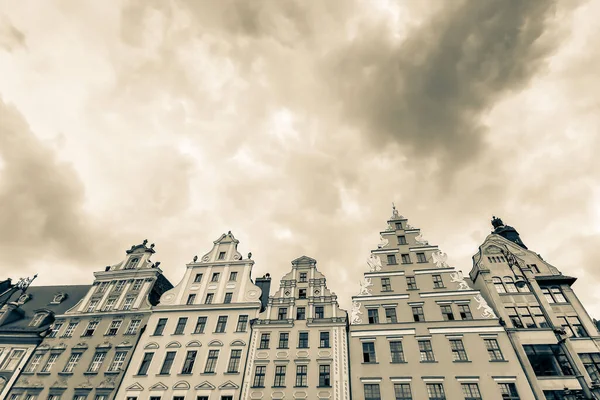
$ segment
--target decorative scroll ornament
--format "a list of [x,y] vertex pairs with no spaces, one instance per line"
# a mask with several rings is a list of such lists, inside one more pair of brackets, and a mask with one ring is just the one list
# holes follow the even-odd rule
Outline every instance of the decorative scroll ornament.
[[458,285],[458,290],[471,290],[471,289],[467,283],[466,281],[465,283],[464,277],[462,271],[456,271],[455,273],[451,273],[450,276],[451,282],[459,284]]
[[361,324],[362,322],[362,317],[361,319],[360,315],[364,314],[360,311],[361,303],[354,301],[352,304],[351,316],[350,323],[353,324]]
[[449,266],[447,263],[447,254],[441,251],[441,250],[437,250],[439,251],[432,253],[432,258],[437,268],[449,268]]
[[374,272],[379,271],[382,269],[382,265],[381,260],[378,255],[372,254],[371,254],[367,261],[368,267],[369,265],[370,272]]
[[389,240],[380,235],[380,243],[378,244],[378,248],[380,248],[380,249],[386,246],[389,242]]
[[360,284],[360,289],[358,295],[371,295],[371,289],[369,289],[373,284],[371,280],[371,278],[364,278],[364,280],[358,284]]
[[405,228],[405,230],[409,230],[414,228],[408,223],[406,223]]
[[389,231],[393,231],[395,230],[393,226],[388,221],[388,223],[385,229],[384,230],[384,231],[389,232]]
[[483,309],[482,317],[487,318],[497,318],[496,314],[494,312],[490,306],[488,304],[481,294],[479,294],[474,297],[478,304],[477,310],[478,309],[484,308]]
[[423,236],[420,232],[419,235],[415,237],[415,242],[416,240],[417,244],[424,245],[429,245],[429,242],[423,238]]

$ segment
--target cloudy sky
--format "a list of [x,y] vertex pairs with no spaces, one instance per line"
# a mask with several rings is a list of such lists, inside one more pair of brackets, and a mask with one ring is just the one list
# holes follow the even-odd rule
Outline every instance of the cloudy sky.
[[450,264],[468,272],[472,255],[491,230],[490,217],[496,214],[518,229],[524,242],[563,272],[580,278],[574,287],[593,316],[599,317],[600,251],[600,134],[600,49],[598,45],[600,2],[444,1],[182,1],[0,1],[0,269],[4,278],[40,274],[37,284],[92,283],[93,273],[122,259],[126,248],[148,237],[168,278],[176,284],[194,255],[202,255],[222,233],[231,230],[239,240],[242,254],[251,251],[256,262],[254,276],[270,272],[276,285],[294,258],[305,255],[315,258],[345,308],[357,290],[369,251],[376,246],[394,200],[400,212],[449,255]]

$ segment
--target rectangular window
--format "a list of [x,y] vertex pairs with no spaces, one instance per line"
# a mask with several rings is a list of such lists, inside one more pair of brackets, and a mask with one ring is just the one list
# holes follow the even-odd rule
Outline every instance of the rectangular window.
[[238,318],[237,326],[236,328],[236,332],[246,332],[248,320],[248,315],[240,315]]
[[107,287],[108,287],[109,282],[103,281],[105,282],[100,282],[97,289],[96,293],[103,293],[105,292]]
[[329,387],[331,386],[330,373],[330,365],[319,365],[319,387]]
[[218,260],[222,260],[225,259],[226,252],[219,252],[218,259]]
[[88,372],[95,373],[99,371],[106,356],[106,352],[96,352],[93,357],[92,361],[89,366],[88,368]]
[[214,293],[207,293],[205,301],[205,304],[212,304],[214,299]]
[[132,288],[133,291],[137,291],[141,289],[143,283],[143,279],[135,279]]
[[416,278],[407,276],[406,278],[407,284],[407,289],[410,290],[414,290],[418,289],[416,282]]
[[50,372],[53,366],[56,362],[59,356],[59,354],[55,353],[51,353],[46,363],[42,369],[41,372],[47,373],[45,372]]
[[227,316],[219,316],[215,331],[217,333],[221,333],[225,332],[228,318]]
[[32,358],[29,364],[25,370],[25,372],[30,373],[31,373],[35,372],[40,363],[43,356],[44,355],[40,353],[36,353]]
[[188,374],[192,374],[192,372],[195,361],[197,355],[197,351],[196,350],[192,350],[187,352],[183,367],[181,373],[182,374],[186,375]]
[[25,354],[25,350],[19,349],[14,349],[6,358],[2,366],[2,370],[12,371],[16,368],[19,362],[24,355]]
[[218,360],[219,350],[209,350],[209,352],[205,368],[204,373],[214,373],[215,371]]
[[450,342],[451,352],[452,350],[453,361],[467,361],[468,359],[467,354],[464,347],[463,341],[460,339],[451,339]]
[[306,299],[307,295],[307,290],[305,289],[299,289],[299,294],[298,298],[301,299]]
[[117,298],[108,298],[102,308],[102,311],[107,312],[113,309],[116,302]]
[[172,351],[168,351],[165,356],[160,372],[161,375],[165,375],[170,374],[170,371],[174,361],[176,354],[176,352]]
[[391,362],[394,363],[401,363],[405,362],[404,354],[403,349],[402,342],[400,341],[391,341],[389,342],[391,357]]
[[375,343],[373,342],[363,342],[362,344],[363,356],[363,363],[375,363],[378,361],[376,360]]
[[387,292],[392,290],[390,278],[381,278],[381,281],[382,291]]
[[379,384],[364,384],[364,390],[365,400],[381,400],[380,388]]
[[537,265],[535,264],[528,264],[527,266],[531,268],[534,273],[538,273],[539,275],[540,271]]
[[193,305],[195,301],[196,297],[196,294],[189,294],[186,303],[188,305]]
[[307,273],[303,272],[302,271],[299,275],[299,281],[300,283],[304,283],[307,282]]
[[168,318],[160,318],[157,323],[155,330],[153,334],[155,336],[162,336],[164,331],[164,329],[167,323]]
[[112,362],[108,369],[108,371],[121,371],[125,361],[127,353],[126,351],[119,351],[117,352],[116,352]]
[[484,341],[489,357],[490,361],[503,361],[504,359],[503,355],[501,351],[498,343],[496,339],[484,339]]
[[78,324],[79,323],[75,322],[73,323],[69,323],[62,337],[67,338],[73,337],[72,336],[73,334]]
[[579,318],[575,316],[570,316],[566,319],[574,332],[576,338],[577,337],[587,337],[589,336],[582,324]]
[[378,309],[368,309],[368,323],[371,324],[375,324],[379,323],[378,313]]
[[309,348],[309,333],[307,332],[299,332],[299,335],[298,348]]
[[278,348],[285,349],[287,349],[289,345],[289,333],[280,333],[279,337],[279,341]]
[[285,387],[285,380],[286,366],[281,365],[277,365],[275,368],[275,375],[273,387]]
[[427,384],[426,386],[429,400],[446,400],[445,392],[443,386],[444,385],[440,383],[436,383],[434,384]]
[[580,353],[579,356],[590,378],[594,382],[600,382],[600,353]]
[[404,228],[402,228],[402,223],[400,222],[396,222],[395,225],[396,230],[400,230]]
[[231,273],[230,271],[229,281],[236,281],[237,279],[238,272],[234,271],[232,271]]
[[417,262],[420,263],[426,263],[427,261],[426,257],[424,253],[416,253],[417,257]]
[[408,254],[402,254],[401,256],[402,264],[410,264],[411,262],[410,255]]
[[472,320],[473,318],[470,309],[469,305],[458,305],[459,313],[462,321],[463,320]]
[[388,254],[387,257],[387,264],[390,265],[395,265],[397,264],[396,257],[394,254]]
[[199,317],[198,316],[196,327],[195,325],[194,333],[196,334],[200,334],[204,333],[207,321],[207,317],[203,316]]
[[414,306],[410,308],[412,308],[413,318],[415,322],[424,321],[425,321],[423,310],[424,309],[420,306]]
[[98,304],[100,300],[94,299],[88,303],[88,308],[87,306],[86,312],[93,312]]
[[529,307],[517,307],[518,311],[520,315],[522,323],[523,323],[524,327],[529,328],[536,328],[536,326],[528,308]]
[[84,332],[82,336],[86,337],[93,336],[93,334],[94,334],[99,322],[97,321],[90,321]]
[[298,387],[307,387],[307,365],[297,365],[296,368],[296,379],[295,386]]
[[498,383],[499,387],[502,397],[503,400],[520,400],[520,398],[517,391],[516,386],[514,383]]
[[58,334],[63,325],[62,323],[54,323],[51,330],[47,337],[49,338],[53,338],[57,337]]
[[531,306],[530,309],[533,316],[538,327],[541,328],[547,328],[550,326],[549,325],[543,312],[541,308],[536,306]]
[[228,374],[229,373],[238,373],[239,371],[240,362],[241,358],[241,350],[231,350],[230,357],[227,369]]
[[[72,373],[73,370],[79,361],[81,357],[81,353],[72,353],[65,366],[63,370],[64,373]],[[9,368],[4,368],[7,369]]]
[[320,343],[319,347],[322,348],[330,348],[330,333],[328,332],[320,332]]
[[513,327],[518,328],[523,328],[524,326],[517,312],[515,307],[506,307],[507,313],[512,323]]
[[259,347],[261,349],[269,349],[270,335],[270,333],[262,333],[261,336]]
[[211,278],[211,282],[218,282],[220,277],[220,273],[218,272],[214,272],[216,273],[213,273]]
[[174,334],[179,335],[183,334],[187,323],[188,318],[186,317],[180,317],[178,320]]
[[194,282],[194,283],[198,283],[201,282],[203,275],[202,273],[198,273],[195,275]]
[[323,319],[324,317],[324,307],[322,306],[315,306],[315,318],[318,319]]
[[135,320],[131,320],[131,321],[125,333],[125,335],[133,335],[137,334],[139,328],[141,324],[141,320],[137,319]]
[[407,244],[406,237],[403,235],[399,235],[401,236],[397,236],[399,246],[400,245],[405,245]]
[[443,281],[441,275],[432,275],[433,283],[433,287],[436,288],[443,288],[444,286]]
[[420,361],[430,362],[435,361],[435,358],[430,340],[419,340],[418,342],[420,354]]
[[462,383],[461,386],[463,395],[464,395],[465,400],[482,400],[481,394],[477,383]]
[[118,280],[113,290],[115,292],[121,292],[123,289],[126,283],[126,281],[124,280]]
[[305,320],[305,307],[297,307],[297,320]]
[[523,345],[525,352],[533,369],[537,376],[574,376],[573,370],[562,348],[558,345]]
[[397,323],[397,318],[396,309],[394,308],[385,308],[386,323]]
[[288,308],[286,307],[282,307],[278,308],[278,320],[286,320],[287,318],[287,314]]
[[131,309],[135,299],[135,297],[127,297],[124,302],[123,306],[123,310],[129,310]]
[[154,352],[145,352],[137,374],[143,376],[143,375],[147,375],[147,372],[151,364],[154,354]]
[[224,303],[225,304],[230,304],[232,300],[233,293],[231,292],[227,292],[226,294],[225,292]]
[[107,331],[105,335],[108,336],[115,336],[118,332],[122,323],[122,321],[120,320],[113,320]]
[[442,315],[444,321],[450,321],[454,320],[454,317],[451,305],[441,305],[440,307]]
[[411,388],[409,383],[401,383],[399,384],[394,384],[394,388],[395,400],[412,400]]
[[254,378],[253,385],[252,387],[259,388],[263,388],[264,386],[266,371],[266,366],[256,366]]

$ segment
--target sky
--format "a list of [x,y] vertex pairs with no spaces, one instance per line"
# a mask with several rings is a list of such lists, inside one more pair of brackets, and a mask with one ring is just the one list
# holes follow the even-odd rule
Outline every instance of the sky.
[[388,0],[208,1],[163,0],[99,1],[0,1],[0,270],[2,279],[38,275],[36,285],[91,284],[94,272],[123,259],[125,250],[145,239],[157,245],[153,261],[160,261],[165,274],[176,285],[194,255],[203,256],[221,234],[230,230],[240,242],[238,249],[255,260],[253,277],[271,273],[274,291],[295,258],[305,255],[313,258],[346,309],[367,267],[366,260],[391,214],[391,202],[432,243],[448,254],[449,264],[468,273],[476,250],[491,231],[492,214],[517,229],[526,245],[564,273],[580,278],[573,287],[593,317],[599,317],[600,251],[600,134],[600,48],[599,1],[396,1]]

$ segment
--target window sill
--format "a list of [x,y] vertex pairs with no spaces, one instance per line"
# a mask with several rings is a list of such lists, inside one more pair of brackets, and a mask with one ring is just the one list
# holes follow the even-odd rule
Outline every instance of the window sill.
[[230,371],[226,372],[225,371],[224,375],[239,375],[240,373],[239,371],[235,372],[231,371],[233,372],[228,372]]
[[171,336],[182,336],[185,334],[183,333],[172,333]]
[[308,388],[308,386],[292,386],[295,388]]
[[23,372],[20,374],[25,375],[33,375],[36,373],[34,372]]
[[140,374],[142,375],[137,374],[132,376],[135,378],[143,377],[147,377],[149,375],[145,374]]
[[226,332],[211,332],[214,334],[226,334]]
[[286,388],[286,386],[271,386],[271,388]]
[[363,362],[360,364],[365,364],[369,365],[367,364],[371,364],[375,365],[380,363],[378,362]]
[[398,263],[389,263],[386,265],[398,265]]
[[159,377],[163,377],[170,376],[170,373],[160,373],[155,375],[155,376]]
[[297,349],[308,349],[311,347],[297,347]]
[[268,347],[259,347],[258,350],[270,350],[270,348]]
[[117,375],[121,373],[123,371],[105,371],[104,374],[107,375]]
[[392,361],[389,363],[394,364],[408,364],[408,362],[406,361],[395,361],[397,362]]
[[420,361],[420,363],[438,363],[438,361],[432,360],[424,360]]
[[317,388],[330,388],[333,386],[329,385],[325,385],[327,386],[317,386]]
[[432,288],[435,290],[436,289],[447,289],[447,287],[445,286],[439,286],[441,287],[436,287]]
[[178,376],[188,376],[192,375],[191,371],[190,373],[180,373],[176,375]]
[[48,376],[46,375],[51,375],[51,372],[38,372],[37,375]]
[[212,375],[213,376],[217,374],[214,372],[202,372],[204,373],[200,373],[200,375],[210,375],[208,376]]
[[415,291],[420,289],[418,288],[408,288],[405,290],[410,291]]
[[59,375],[68,376],[72,376],[73,374],[73,372],[66,372],[62,371],[57,373]]
[[288,347],[278,347],[275,349],[280,350],[287,350],[290,348]]
[[98,375],[98,372],[96,371],[87,371],[83,372],[83,375]]
[[470,363],[473,361],[469,360],[453,360],[453,363]]
[[320,346],[317,348],[322,349],[329,349],[332,347],[330,346],[324,346],[322,347]]
[[500,363],[504,362],[508,362],[508,360],[504,359],[500,359],[498,360],[489,360],[489,362],[496,362],[496,363],[500,362]]
[[265,386],[251,386],[252,389],[259,388],[265,388]]

